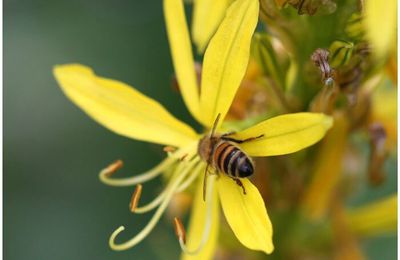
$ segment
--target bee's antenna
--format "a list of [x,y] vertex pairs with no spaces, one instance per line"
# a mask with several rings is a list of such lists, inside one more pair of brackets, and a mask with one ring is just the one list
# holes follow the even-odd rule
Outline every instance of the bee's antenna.
[[217,127],[221,114],[222,113],[218,113],[218,114],[214,122],[212,129],[210,133],[210,137],[212,137],[215,133]]

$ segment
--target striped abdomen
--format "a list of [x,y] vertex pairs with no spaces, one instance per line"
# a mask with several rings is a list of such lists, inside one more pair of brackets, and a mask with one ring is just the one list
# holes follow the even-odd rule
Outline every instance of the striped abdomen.
[[253,174],[254,168],[251,159],[234,144],[228,141],[220,140],[215,146],[213,152],[212,159],[212,163],[213,167],[222,172],[234,178],[243,177],[247,177]]

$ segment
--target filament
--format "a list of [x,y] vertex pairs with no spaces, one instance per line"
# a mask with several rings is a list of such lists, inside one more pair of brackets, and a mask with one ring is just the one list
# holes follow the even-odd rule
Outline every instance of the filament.
[[[135,213],[142,214],[150,211],[157,207],[163,200],[165,198],[168,187],[162,191],[158,196],[149,203],[145,205],[140,207],[136,207],[135,212]],[[176,170],[176,174],[180,174],[181,171],[185,171],[187,167],[189,172],[199,160],[197,156],[190,164],[184,163],[180,163]],[[186,188],[191,183],[187,184],[187,183],[189,179],[193,179],[192,182],[194,179],[191,174],[185,181],[181,183],[175,192],[179,192],[183,190],[182,186],[186,185]]]
[[189,177],[181,183],[181,185],[177,188],[177,192],[181,192],[187,188],[196,178],[199,174],[201,170],[201,169],[204,165],[201,163],[197,165],[196,165],[194,169],[193,168],[193,173],[189,175]]
[[[116,244],[115,241],[116,237],[125,229],[122,225],[112,233],[109,240],[109,244],[112,249],[118,251],[125,250],[134,246],[143,240],[152,230],[158,222],[166,208],[177,188],[181,182],[186,176],[188,174],[191,167],[184,167],[184,169],[181,173],[177,173],[177,177],[170,182],[166,190],[165,196],[156,212],[146,226],[135,236],[126,242],[120,244]],[[190,162],[190,165],[193,165],[193,162]]]
[[[141,214],[146,213],[152,210],[161,204],[165,197],[169,188],[169,186],[167,186],[159,195],[150,202],[144,205],[145,206],[138,207],[135,209],[135,213]],[[170,182],[173,183],[175,178],[176,180],[176,175],[185,170],[183,166],[187,166],[183,164],[179,164],[177,168],[175,170]]]
[[191,250],[188,249],[185,244],[183,237],[179,237],[179,240],[180,246],[182,250],[185,254],[194,255],[198,254],[203,248],[205,244],[208,240],[210,234],[212,218],[213,199],[212,194],[213,196],[213,189],[215,178],[215,176],[210,176],[208,179],[207,191],[206,198],[206,220],[205,225],[200,243],[199,244],[195,249]]

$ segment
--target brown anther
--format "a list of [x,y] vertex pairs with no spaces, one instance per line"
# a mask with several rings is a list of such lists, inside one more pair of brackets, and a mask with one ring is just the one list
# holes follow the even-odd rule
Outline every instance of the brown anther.
[[176,151],[176,148],[171,146],[165,146],[163,149],[164,152],[168,152],[167,153]]
[[186,242],[186,233],[183,225],[181,221],[176,217],[174,219],[174,225],[176,234],[179,240],[182,240],[185,245]]
[[133,192],[129,206],[131,212],[134,213],[136,209],[141,195],[142,189],[142,185],[140,184],[139,183],[136,187],[135,191]]
[[112,175],[118,170],[123,167],[123,161],[121,160],[116,160],[116,161],[112,163],[104,169],[103,168],[103,172],[105,172],[105,175],[109,177]]

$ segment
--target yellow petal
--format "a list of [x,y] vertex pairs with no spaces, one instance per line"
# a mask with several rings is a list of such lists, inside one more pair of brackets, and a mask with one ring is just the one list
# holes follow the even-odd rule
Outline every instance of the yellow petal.
[[349,224],[353,231],[359,235],[368,236],[374,236],[381,235],[385,233],[390,233],[395,234],[397,230],[397,194],[393,194],[385,198],[349,211],[347,213],[347,219]]
[[195,0],[193,10],[192,32],[193,40],[197,47],[198,53],[203,53],[203,52],[211,37],[213,36],[225,14],[225,12],[229,5],[232,0]]
[[[206,204],[203,200],[203,179],[199,178],[194,201],[191,214],[187,239],[187,246],[189,250],[190,250],[196,247],[200,244],[205,226],[206,220]],[[215,192],[216,186],[214,183],[214,189],[212,195],[212,200],[211,223],[209,237],[207,241],[202,249],[198,254],[192,255],[184,254],[183,252],[181,259],[188,260],[194,260],[213,259],[216,248],[219,230],[219,217],[218,198],[216,190]],[[208,178],[209,184],[212,178]]]
[[241,179],[247,193],[243,195],[243,190],[231,178],[221,175],[217,182],[219,194],[223,211],[228,222],[234,233],[240,242],[245,246],[253,250],[259,250],[269,254],[274,250],[272,239],[272,226],[263,200],[258,190],[247,178]]
[[268,156],[288,154],[298,151],[314,144],[324,137],[325,133],[332,125],[332,117],[318,113],[295,113],[275,117],[264,121],[252,127],[232,135],[233,138],[242,140],[263,135],[263,137],[241,144],[241,148],[251,156]]
[[211,126],[219,113],[221,113],[221,124],[230,106],[247,68],[249,57],[251,39],[258,20],[259,0],[236,0],[228,9],[224,18],[215,34],[208,45],[205,55],[203,65],[201,88],[200,106],[203,117],[203,121],[206,125]]
[[164,13],[168,37],[174,66],[176,75],[183,98],[186,105],[189,110],[194,117],[199,121],[199,87],[197,81],[191,44],[182,0],[164,0]]
[[397,11],[397,0],[388,0],[384,1],[374,0],[365,1],[365,14],[364,25],[367,32],[367,36],[369,40],[373,45],[374,51],[378,58],[381,58],[386,55],[390,47],[395,46],[397,27],[396,17]]
[[79,107],[96,121],[112,131],[118,134],[132,138],[162,144],[181,147],[196,139],[196,133],[188,126],[175,118],[156,101],[147,97],[128,85],[114,80],[96,76],[90,68],[77,64],[71,64],[69,65],[59,65],[54,68],[54,74],[64,93]]

